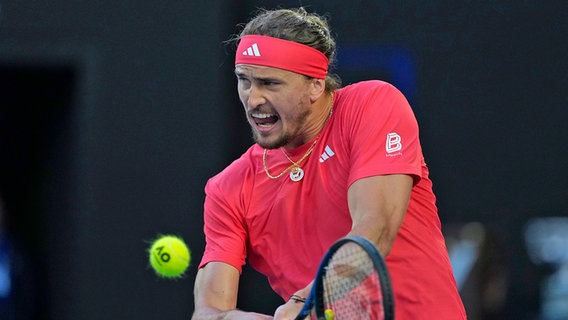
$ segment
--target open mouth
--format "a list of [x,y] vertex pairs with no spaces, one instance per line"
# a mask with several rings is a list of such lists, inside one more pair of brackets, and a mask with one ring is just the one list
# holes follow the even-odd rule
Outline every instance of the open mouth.
[[254,113],[250,115],[252,116],[251,117],[254,122],[258,127],[267,129],[272,127],[279,119],[278,115],[266,113]]

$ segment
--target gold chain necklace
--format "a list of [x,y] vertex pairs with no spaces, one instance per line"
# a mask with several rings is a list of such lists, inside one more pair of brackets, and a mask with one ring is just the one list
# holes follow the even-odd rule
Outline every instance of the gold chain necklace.
[[[263,158],[263,164],[264,170],[267,175],[270,179],[278,179],[283,176],[286,172],[290,171],[290,179],[295,182],[301,181],[304,176],[304,170],[300,166],[303,161],[310,155],[319,139],[319,134],[301,159],[296,162],[292,160],[286,152],[282,148],[282,151],[286,157],[292,164],[276,176],[273,176],[269,173],[266,162],[267,154],[267,148],[264,149]],[[330,111],[326,120],[324,124],[324,127],[331,116],[333,111],[334,96],[332,92],[331,99],[331,104]]]
[[286,172],[290,171],[290,179],[296,182],[301,180],[304,175],[304,171],[300,168],[300,164],[310,155],[314,148],[319,138],[319,135],[314,141],[310,147],[306,152],[302,158],[296,162],[291,159],[284,150],[282,150],[287,159],[293,164],[283,170],[280,174],[276,176],[272,176],[269,172],[266,164],[267,150],[268,149],[264,149],[263,158],[263,164],[265,172],[269,178],[274,179],[278,179],[283,176]]

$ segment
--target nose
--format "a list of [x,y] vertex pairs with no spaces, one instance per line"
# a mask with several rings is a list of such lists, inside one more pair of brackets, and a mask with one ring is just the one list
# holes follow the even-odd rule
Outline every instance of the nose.
[[252,109],[254,109],[264,104],[266,101],[262,92],[259,88],[253,85],[249,89],[247,101],[248,106]]

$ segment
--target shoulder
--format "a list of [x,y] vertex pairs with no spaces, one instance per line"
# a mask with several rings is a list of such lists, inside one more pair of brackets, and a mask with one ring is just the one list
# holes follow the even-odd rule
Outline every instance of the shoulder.
[[342,96],[347,96],[371,94],[379,92],[386,92],[384,93],[393,92],[400,92],[396,87],[389,83],[385,81],[377,80],[368,80],[351,84],[337,90],[336,93]]
[[394,105],[405,104],[405,105],[409,104],[403,94],[394,86],[387,82],[379,80],[369,80],[351,84],[340,89],[336,90],[336,102],[338,106],[345,111],[352,112],[356,110],[364,110],[369,108],[380,109],[390,108]]
[[245,179],[252,177],[260,164],[257,159],[262,159],[260,155],[263,149],[256,144],[254,144],[238,158],[231,163],[221,171],[208,180],[206,187],[206,193],[221,189],[226,191],[235,188],[241,188]]

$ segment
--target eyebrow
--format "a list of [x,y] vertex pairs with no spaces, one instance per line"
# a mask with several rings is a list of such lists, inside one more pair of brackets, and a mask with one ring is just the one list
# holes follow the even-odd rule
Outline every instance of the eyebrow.
[[242,72],[240,72],[236,70],[234,72],[237,77],[246,77],[246,75]]
[[282,82],[283,80],[279,78],[269,77],[250,77],[243,72],[238,72],[240,71],[235,70],[235,75],[240,78],[241,77],[246,78],[250,78],[253,80],[263,82]]

